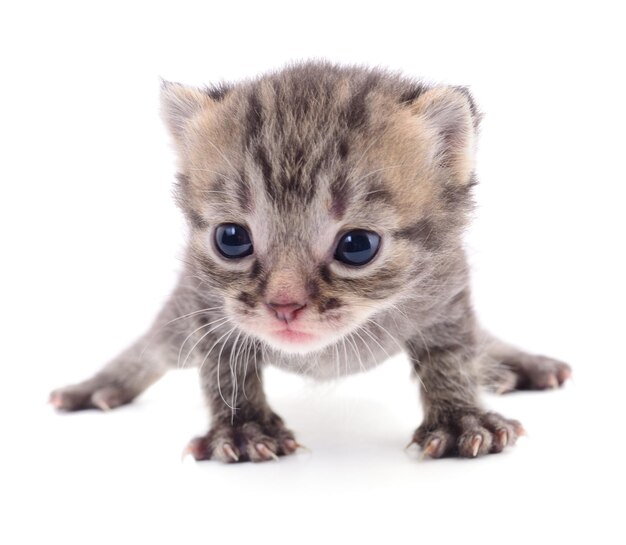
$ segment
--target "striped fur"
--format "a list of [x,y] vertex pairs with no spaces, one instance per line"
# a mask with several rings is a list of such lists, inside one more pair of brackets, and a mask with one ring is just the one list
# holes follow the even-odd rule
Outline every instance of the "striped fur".
[[[238,84],[225,83],[201,90],[165,82],[162,91],[163,115],[180,157],[176,199],[190,222],[190,239],[182,281],[149,333],[89,381],[54,392],[52,400],[58,408],[112,407],[128,402],[173,365],[199,365],[202,385],[213,414],[213,426],[207,435],[192,442],[189,451],[198,459],[261,461],[296,450],[293,435],[267,405],[259,378],[262,366],[269,363],[324,379],[370,368],[399,350],[406,350],[423,385],[424,421],[413,437],[431,457],[499,452],[522,432],[520,424],[481,409],[478,396],[480,382],[498,389],[549,387],[563,382],[570,372],[566,364],[522,353],[482,333],[473,314],[461,236],[472,207],[471,189],[475,184],[474,149],[480,114],[466,88],[432,86],[382,70],[317,62],[299,64]],[[376,258],[362,267],[346,266],[333,257],[340,235],[355,228],[374,231],[382,238]],[[248,229],[254,246],[253,254],[237,260],[225,259],[215,248],[214,231],[221,223],[236,223]],[[277,300],[301,302],[297,326],[306,339],[300,342],[278,340],[273,306]]]

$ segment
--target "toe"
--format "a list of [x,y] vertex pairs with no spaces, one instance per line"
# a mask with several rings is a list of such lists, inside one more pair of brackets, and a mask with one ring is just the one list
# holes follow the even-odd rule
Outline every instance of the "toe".
[[62,410],[64,407],[64,402],[62,393],[58,390],[52,391],[49,397],[49,402],[55,409]]
[[285,454],[291,454],[295,452],[298,448],[299,446],[297,442],[293,438],[289,437],[282,440],[282,448]]
[[570,366],[564,363],[559,363],[556,373],[559,385],[561,385],[572,376],[572,371]]
[[254,447],[259,456],[252,461],[259,461],[278,460],[278,456],[275,451],[266,444],[262,442],[254,444]]
[[492,436],[485,428],[476,428],[476,429],[465,431],[460,437],[458,443],[458,449],[459,455],[463,457],[474,458],[480,455],[488,453],[490,451],[492,442]]
[[498,428],[493,435],[493,440],[491,450],[492,453],[497,453],[502,452],[509,442],[509,431],[505,428]]
[[90,396],[90,402],[93,407],[106,411],[110,410],[128,403],[133,397],[128,395],[121,388],[112,385],[111,386],[107,386],[98,389]]
[[507,419],[500,415],[492,412],[484,414],[481,419],[482,424],[493,436],[492,446],[490,451],[495,453],[500,452],[506,447],[514,445],[519,435],[523,434],[524,430],[520,422],[515,420]]
[[55,409],[63,411],[73,411],[88,408],[89,406],[89,400],[91,392],[78,386],[69,386],[55,390],[50,394],[49,401],[50,403]]
[[422,458],[430,457],[433,458],[440,458],[445,452],[445,444],[440,437],[432,437],[426,442],[422,452]]
[[184,459],[187,455],[191,455],[196,461],[209,460],[211,457],[211,451],[210,447],[206,437],[196,437],[189,442],[187,446],[184,450],[182,455]]
[[422,448],[422,458],[440,458],[450,453],[454,447],[454,438],[452,434],[443,429],[436,430],[425,433],[418,429],[415,434],[413,442],[418,443]]
[[239,462],[239,456],[238,452],[234,446],[229,443],[224,443],[221,448],[222,454],[224,461],[231,462]]

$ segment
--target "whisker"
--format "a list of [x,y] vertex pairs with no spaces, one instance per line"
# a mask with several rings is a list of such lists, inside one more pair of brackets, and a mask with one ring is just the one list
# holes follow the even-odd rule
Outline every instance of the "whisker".
[[[185,368],[189,357],[193,351],[203,339],[209,335],[213,331],[221,326],[223,322],[229,319],[228,317],[223,317],[203,325],[191,332],[185,339],[181,345],[179,350],[177,363],[177,367],[181,368]],[[184,347],[188,339],[192,336],[198,331],[206,327],[209,327],[217,322],[218,325],[211,329],[201,336],[188,352],[181,367],[180,361]]]
[[[230,337],[237,327],[238,326],[234,326],[230,331],[225,340],[221,344],[220,350],[218,355],[217,368],[217,378],[218,392],[220,396],[226,405],[233,411],[235,410],[235,407],[228,404],[222,392],[221,385],[221,374],[220,370],[221,358],[224,348]],[[234,417],[234,413],[231,417],[232,418]]]
[[[353,333],[358,337],[368,350],[370,352],[373,361],[376,361],[376,358],[371,348],[367,342],[363,339],[359,333],[359,330],[362,330],[362,327],[358,327]],[[363,367],[362,370],[366,372],[366,368]]]
[[250,351],[252,346],[251,337],[246,334],[245,339],[246,351],[244,355],[244,369],[243,376],[244,376],[242,388],[244,399],[248,399],[246,392],[246,381],[248,374],[248,365],[251,358]]
[[[344,337],[340,340],[342,340],[343,349],[344,353],[344,366],[347,370],[348,366],[348,359],[346,343],[346,338]],[[338,375],[339,373],[339,364],[338,366]]]
[[387,351],[373,335],[364,327],[360,330],[370,337],[381,349],[385,354],[387,358],[391,357]]
[[[233,358],[242,332],[243,331],[239,330],[236,337],[230,352],[229,361],[229,366],[231,374],[231,378],[233,383],[233,391],[231,396],[231,400],[233,411],[231,418],[234,420],[234,414],[237,405],[236,400],[238,397],[238,375],[236,366],[237,364],[236,357],[233,363]],[[242,348],[240,344],[239,349]]]
[[223,308],[218,306],[219,307],[213,307],[200,309],[175,318],[165,323],[160,325],[155,329],[151,331],[148,339],[143,347],[139,357],[140,361],[143,356],[146,350],[149,346],[154,340],[155,336],[160,332],[166,327],[177,321],[204,313],[213,311]]
[[[220,344],[221,339],[223,339],[227,334],[237,327],[235,325],[232,329],[222,334],[211,346],[205,355],[198,369],[200,374],[208,358],[212,351],[216,346]],[[223,326],[226,323],[234,323],[229,319],[228,321],[223,323],[216,327],[216,329]]]
[[215,174],[222,177],[226,180],[234,184],[238,183],[234,180],[234,179],[227,176],[222,172],[205,168],[191,168],[188,170],[192,171],[203,172],[207,172]]
[[405,350],[405,349],[389,331],[376,321],[371,319],[366,320],[379,328],[384,332],[393,340],[400,350]]
[[[351,344],[354,350],[358,360],[359,364],[361,370],[365,371],[365,367],[362,361],[358,347],[355,340],[352,336],[355,332],[351,332],[348,336],[345,337]],[[348,370],[347,361],[346,364],[346,369],[345,367],[346,377],[348,374]]]

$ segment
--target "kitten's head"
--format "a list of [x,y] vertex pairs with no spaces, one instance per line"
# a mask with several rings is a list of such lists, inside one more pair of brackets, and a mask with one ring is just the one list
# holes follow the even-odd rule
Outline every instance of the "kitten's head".
[[469,93],[459,88],[425,86],[385,72],[320,64],[304,64],[248,82],[199,90],[164,82],[162,96],[164,118],[173,136],[180,158],[178,199],[191,225],[189,257],[204,286],[223,297],[225,312],[246,333],[288,353],[306,353],[326,347],[371,319],[374,314],[420,294],[420,287],[458,241],[468,207],[473,165],[476,117]]

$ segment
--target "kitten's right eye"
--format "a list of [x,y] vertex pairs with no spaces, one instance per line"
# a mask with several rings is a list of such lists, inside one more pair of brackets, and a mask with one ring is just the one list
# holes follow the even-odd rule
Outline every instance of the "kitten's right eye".
[[240,225],[227,223],[217,226],[215,233],[215,240],[217,248],[221,255],[229,259],[241,258],[249,255],[253,253],[253,247],[251,239],[247,230]]

